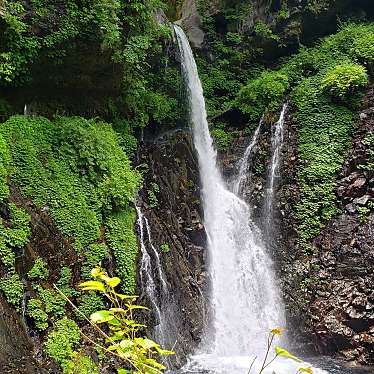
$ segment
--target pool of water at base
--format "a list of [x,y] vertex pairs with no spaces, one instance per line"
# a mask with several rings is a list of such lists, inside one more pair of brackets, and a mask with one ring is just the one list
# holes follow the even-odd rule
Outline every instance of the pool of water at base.
[[[313,374],[374,374],[374,367],[351,367],[347,363],[328,357],[320,356],[318,357],[309,357],[305,358],[305,364],[294,364],[288,360],[281,360],[276,363],[267,371],[264,373],[289,374],[295,374],[297,370],[297,367],[313,367]],[[220,358],[213,364],[211,360],[207,366],[209,369],[196,365],[191,362],[181,369],[176,371],[168,371],[167,374],[249,374],[248,363],[248,359],[238,357],[237,360],[230,358],[230,365],[226,365],[229,363],[224,358]],[[254,367],[250,374],[255,374],[259,372],[259,367]],[[236,361],[232,367],[233,361]],[[216,367],[213,369],[209,368]]]

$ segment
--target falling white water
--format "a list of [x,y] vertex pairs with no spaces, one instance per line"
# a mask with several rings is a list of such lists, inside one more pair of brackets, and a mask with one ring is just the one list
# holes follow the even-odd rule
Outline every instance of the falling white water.
[[258,126],[254,132],[251,141],[246,149],[242,158],[239,162],[238,169],[238,173],[237,177],[234,181],[233,186],[233,192],[238,196],[242,196],[242,192],[246,181],[248,181],[248,174],[247,176],[249,166],[252,160],[252,156],[253,150],[258,141],[260,131],[263,121],[263,117],[261,117],[260,121]]
[[267,181],[267,188],[265,196],[264,209],[264,214],[265,228],[267,232],[271,231],[271,222],[273,218],[273,214],[275,185],[276,180],[279,176],[279,168],[281,155],[281,151],[283,143],[284,131],[285,115],[287,108],[287,103],[285,103],[282,108],[279,118],[275,125],[275,129],[274,134],[272,138],[272,144],[271,149],[272,155]]
[[[187,86],[190,109],[190,119],[193,131],[194,143],[198,155],[204,214],[204,224],[208,239],[209,267],[211,278],[211,291],[210,300],[213,316],[211,326],[207,326],[203,343],[198,353],[191,358],[184,372],[201,373],[207,370],[214,373],[231,374],[247,374],[253,355],[261,355],[264,351],[267,334],[271,328],[285,325],[283,306],[278,291],[279,287],[275,281],[271,262],[257,233],[256,227],[249,219],[250,214],[248,205],[226,187],[216,163],[216,154],[209,131],[202,88],[194,58],[186,36],[180,27],[174,26],[180,50],[182,68]],[[276,368],[278,374],[292,374],[296,372],[297,365],[291,360],[281,360],[275,366],[268,367],[269,373]]]
[[[136,206],[136,208],[138,219],[137,221],[140,233],[140,244],[142,256],[141,261],[140,271],[141,285],[147,297],[152,305],[152,309],[155,314],[158,323],[155,328],[154,337],[160,344],[165,345],[167,342],[167,319],[161,307],[162,299],[167,300],[168,289],[166,279],[162,267],[158,251],[153,244],[148,220],[143,214],[139,206]],[[160,287],[160,290],[157,289],[156,282],[153,274],[152,265],[152,257],[154,260],[155,266],[157,270]],[[148,248],[150,249],[152,256],[148,253]]]

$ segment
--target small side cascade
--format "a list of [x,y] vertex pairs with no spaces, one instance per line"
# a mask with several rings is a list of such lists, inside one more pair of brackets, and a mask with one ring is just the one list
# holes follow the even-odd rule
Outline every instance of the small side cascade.
[[[166,315],[164,311],[163,304],[169,298],[168,286],[161,262],[160,256],[152,241],[151,232],[148,220],[142,212],[140,207],[136,205],[136,209],[138,218],[137,223],[140,234],[139,238],[142,257],[141,256],[140,275],[141,287],[143,292],[151,304],[151,308],[155,314],[156,319],[158,323],[153,332],[154,338],[162,345],[166,345],[169,341],[167,334],[168,328]],[[152,270],[154,265],[156,271]]]
[[280,172],[279,168],[281,157],[281,152],[283,144],[284,134],[285,115],[288,107],[288,103],[284,103],[278,120],[275,124],[275,128],[272,139],[271,146],[271,155],[272,153],[271,161],[268,173],[266,185],[267,185],[265,196],[263,212],[264,222],[264,229],[267,236],[271,233],[273,227],[272,223],[274,215],[275,190],[277,182],[280,177]]
[[258,126],[254,132],[252,136],[251,140],[238,164],[238,173],[233,183],[233,193],[238,196],[242,196],[246,185],[248,181],[248,173],[253,157],[253,152],[256,145],[257,145],[260,132],[263,122],[263,117],[262,115]]

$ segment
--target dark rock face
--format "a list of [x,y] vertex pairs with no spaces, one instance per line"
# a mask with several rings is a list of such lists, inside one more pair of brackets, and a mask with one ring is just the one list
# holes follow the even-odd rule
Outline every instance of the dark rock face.
[[[172,131],[141,147],[139,164],[147,164],[149,169],[145,177],[145,188],[141,191],[142,211],[148,219],[152,233],[153,244],[160,253],[171,296],[166,305],[169,310],[171,333],[177,335],[171,338],[175,343],[174,349],[177,354],[177,366],[182,364],[188,354],[192,352],[200,340],[206,316],[206,303],[204,297],[207,285],[207,274],[205,270],[206,257],[205,246],[206,239],[201,217],[199,182],[199,170],[196,159],[190,133],[183,130]],[[157,195],[157,207],[151,208],[148,196],[152,183],[156,183],[160,189]],[[166,253],[160,249],[163,244],[167,244],[169,248]]]
[[374,132],[374,90],[372,89],[366,97],[365,107],[360,116],[359,128],[352,148],[338,178],[336,192],[341,210],[341,214],[331,221],[314,241],[314,245],[318,250],[318,254],[313,257],[314,266],[311,275],[318,280],[318,284],[312,285],[313,295],[307,322],[308,329],[312,330],[317,338],[318,346],[322,352],[339,352],[344,358],[366,364],[374,364],[374,249],[373,245],[374,231],[374,221],[373,204],[374,200],[373,181],[374,173],[372,161],[372,146],[364,139]]
[[36,374],[41,372],[37,370],[34,360],[33,353],[33,343],[28,335],[25,327],[16,311],[9,306],[1,294],[0,295],[0,348],[0,363],[1,373],[6,374],[14,374],[18,373],[29,374]]

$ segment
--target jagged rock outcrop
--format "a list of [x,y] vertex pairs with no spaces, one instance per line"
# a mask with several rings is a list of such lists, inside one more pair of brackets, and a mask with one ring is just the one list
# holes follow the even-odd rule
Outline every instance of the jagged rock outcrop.
[[[169,308],[177,310],[171,322],[176,332],[174,349],[177,353],[177,365],[180,365],[199,343],[207,312],[205,298],[207,283],[207,274],[205,268],[206,258],[205,245],[206,239],[201,217],[199,178],[199,171],[190,133],[186,130],[175,130],[162,135],[154,140],[147,142],[141,147],[139,165],[148,164],[148,170],[145,176],[145,186],[141,193],[142,209],[149,221],[152,233],[153,244],[159,250],[172,299]],[[156,194],[157,203],[151,202],[148,194],[154,185],[158,186]],[[161,251],[162,245],[166,245],[167,251]]]
[[181,7],[180,13],[181,17],[176,23],[181,25],[186,32],[191,43],[195,48],[201,48],[204,40],[204,33],[201,27],[201,19],[200,15],[198,11],[197,0],[184,0]]

